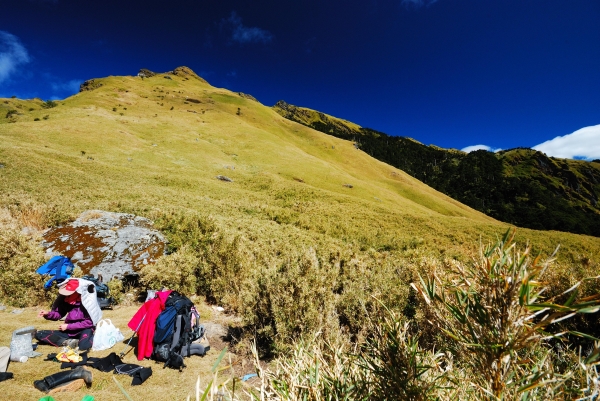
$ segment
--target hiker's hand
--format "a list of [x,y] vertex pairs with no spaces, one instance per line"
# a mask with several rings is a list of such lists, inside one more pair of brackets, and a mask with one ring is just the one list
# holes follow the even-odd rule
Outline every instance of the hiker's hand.
[[44,317],[50,312],[41,310],[40,312],[39,310],[38,317]]
[[68,327],[68,324],[62,324],[59,326],[59,330],[62,331],[66,331]]

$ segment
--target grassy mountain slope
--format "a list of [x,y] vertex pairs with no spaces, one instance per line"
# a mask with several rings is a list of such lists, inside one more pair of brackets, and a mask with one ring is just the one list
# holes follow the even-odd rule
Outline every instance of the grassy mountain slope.
[[[300,334],[321,328],[327,333],[341,324],[358,331],[366,310],[374,306],[373,295],[400,311],[409,306],[409,284],[417,272],[441,267],[455,259],[467,259],[477,250],[479,241],[495,240],[507,226],[429,187],[404,172],[357,150],[352,142],[336,138],[287,119],[248,96],[211,86],[188,69],[177,69],[173,72],[144,78],[137,76],[113,76],[86,82],[83,92],[53,104],[36,100],[0,99],[0,207],[21,219],[23,225],[45,227],[72,219],[87,208],[136,213],[154,219],[158,228],[166,232],[173,254],[160,263],[149,282],[154,285],[179,285],[205,295],[239,313],[254,333],[284,346]],[[587,236],[520,229],[517,240],[530,243],[547,255],[560,243],[562,247],[555,275],[557,288],[566,286],[573,279],[598,273],[599,239]],[[220,180],[218,176],[228,177],[232,182]]]
[[356,142],[357,147],[378,159],[397,167],[442,192],[496,219],[520,226],[545,230],[556,230],[600,236],[600,205],[597,200],[600,193],[600,161],[588,162],[564,159],[550,158],[540,152],[529,149],[514,149],[493,154],[485,151],[473,152],[469,154],[453,149],[448,150],[433,146],[426,146],[410,138],[394,137],[312,110],[287,104],[281,100],[273,108],[282,116],[334,136]]
[[[301,227],[308,214],[318,219],[318,214],[331,215],[331,230],[338,226],[341,233],[355,229],[345,222],[365,213],[374,217],[381,212],[398,217],[409,215],[425,220],[435,217],[445,224],[467,218],[484,226],[497,225],[492,220],[431,189],[404,173],[355,150],[349,142],[339,140],[289,122],[259,103],[222,89],[214,88],[199,80],[187,80],[174,76],[157,75],[143,80],[138,77],[113,77],[97,80],[102,86],[92,91],[85,91],[58,103],[55,108],[41,109],[40,101],[2,100],[2,108],[24,110],[14,121],[2,119],[2,193],[12,199],[25,193],[40,202],[59,203],[65,202],[88,207],[122,203],[150,207],[181,206],[204,210],[223,216],[233,213],[246,217],[255,216]],[[229,184],[216,179],[216,175],[226,175],[235,181]],[[348,218],[335,221],[340,214],[346,214]],[[415,235],[423,231],[415,227],[411,232]]]

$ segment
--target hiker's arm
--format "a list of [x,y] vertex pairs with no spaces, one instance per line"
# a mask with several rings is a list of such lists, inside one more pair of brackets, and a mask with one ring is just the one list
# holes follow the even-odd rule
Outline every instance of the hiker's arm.
[[45,313],[45,315],[43,315],[44,318],[48,320],[52,320],[57,321],[55,320],[59,320],[64,316],[56,309],[54,309],[50,311]]
[[45,319],[54,321],[62,319],[67,313],[67,311],[65,308],[63,303],[55,302],[53,305],[52,309],[48,312],[46,312],[43,316]]
[[68,322],[66,330],[81,330],[91,328],[95,327],[94,326],[93,322],[90,317],[90,319],[87,319],[75,322],[69,323]]
[[48,320],[55,320],[53,321],[59,320],[65,316],[67,312],[64,307],[64,296],[59,295],[54,302],[50,311],[44,312],[43,316],[40,312],[40,316],[41,316]]

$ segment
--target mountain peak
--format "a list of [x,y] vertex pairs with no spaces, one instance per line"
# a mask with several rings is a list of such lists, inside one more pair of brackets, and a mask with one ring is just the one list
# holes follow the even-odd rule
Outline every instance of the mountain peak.
[[197,79],[205,83],[209,83],[208,82],[196,74],[193,70],[188,67],[184,66],[182,66],[175,68],[171,73],[174,75],[186,78],[190,78],[189,77]]

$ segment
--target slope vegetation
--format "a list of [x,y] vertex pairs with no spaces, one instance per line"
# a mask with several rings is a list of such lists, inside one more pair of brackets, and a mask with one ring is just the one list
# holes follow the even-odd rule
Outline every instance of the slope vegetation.
[[273,108],[282,116],[336,137],[354,141],[358,148],[378,159],[403,170],[412,176],[455,199],[496,219],[520,226],[545,230],[558,230],[589,235],[600,236],[600,205],[597,200],[600,193],[600,161],[589,162],[549,157],[538,151],[527,149],[512,149],[495,154],[481,150],[467,154],[457,150],[450,150],[424,145],[410,138],[394,137],[309,109],[295,106],[280,101]]
[[[440,268],[456,259],[467,259],[477,251],[479,241],[495,240],[507,226],[431,188],[401,170],[377,160],[355,147],[353,142],[331,136],[285,118],[249,96],[214,87],[185,67],[166,73],[99,78],[85,82],[80,93],[56,103],[34,100],[0,99],[0,206],[26,226],[40,229],[70,221],[89,208],[133,213],[151,218],[169,238],[169,256],[148,270],[145,283],[155,286],[164,285],[204,295],[240,314],[255,334],[284,347],[289,339],[319,328],[329,333],[344,325],[356,333],[376,296],[395,309],[411,311],[409,284],[420,271]],[[559,254],[556,287],[564,288],[572,280],[598,272],[599,238],[561,233],[520,229],[517,238],[522,244],[531,240],[536,250],[548,254],[560,243],[564,251]]]

